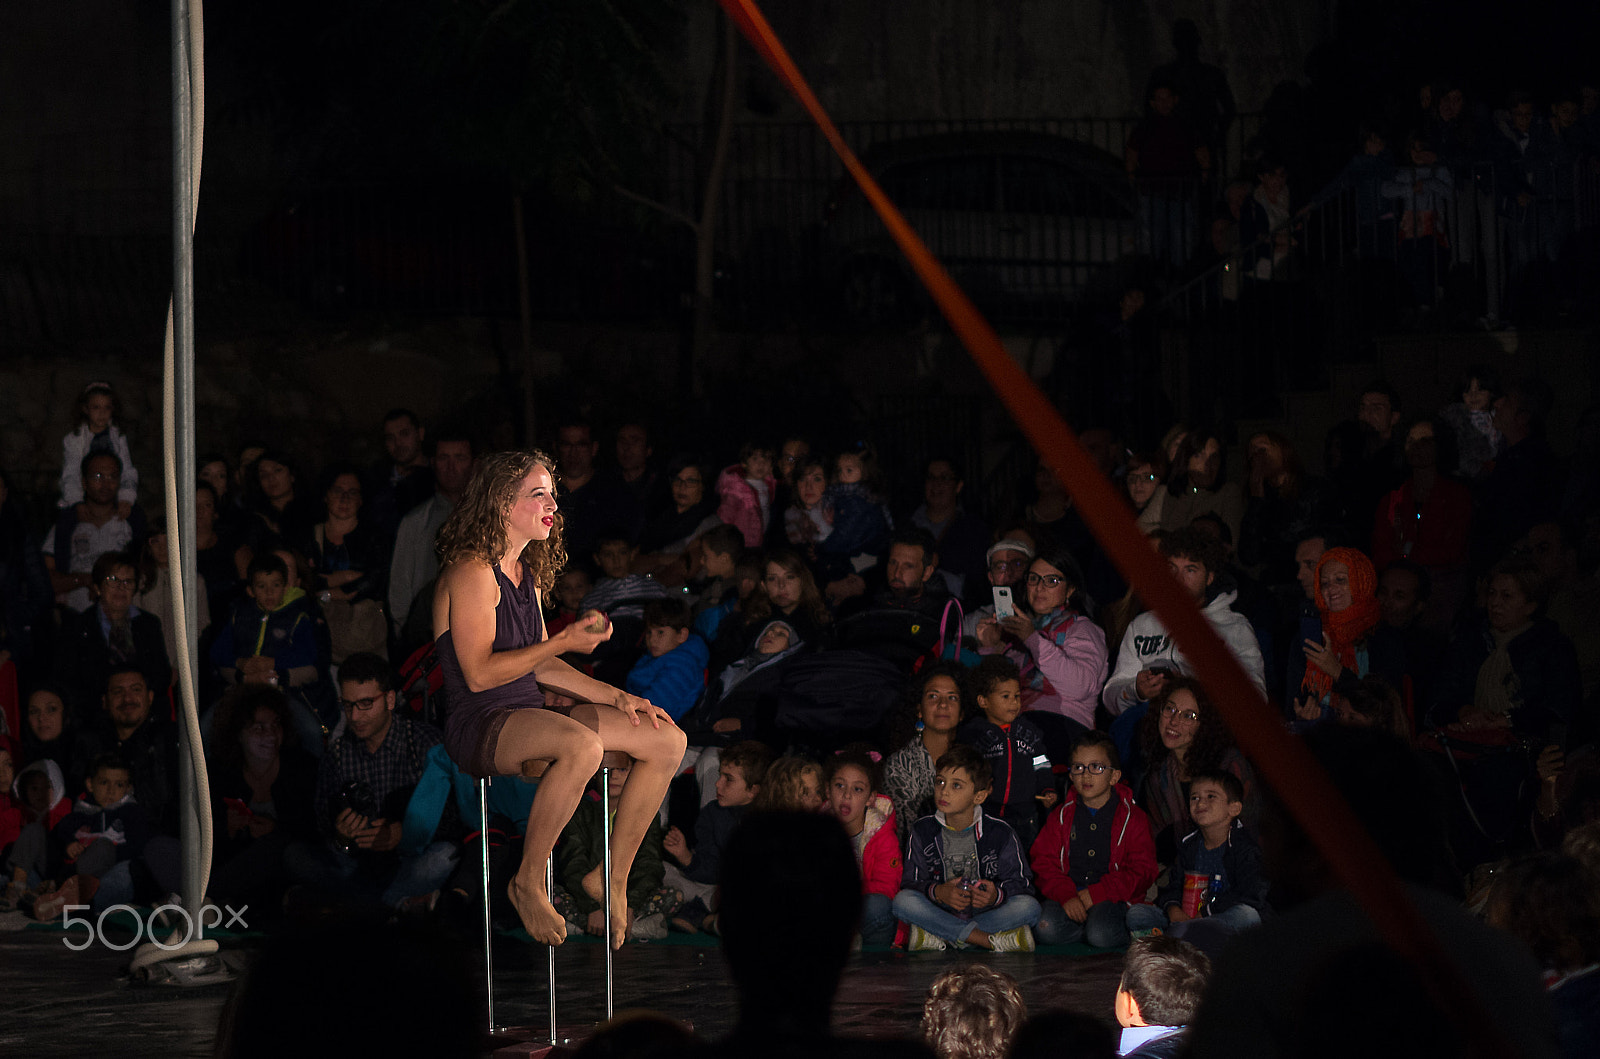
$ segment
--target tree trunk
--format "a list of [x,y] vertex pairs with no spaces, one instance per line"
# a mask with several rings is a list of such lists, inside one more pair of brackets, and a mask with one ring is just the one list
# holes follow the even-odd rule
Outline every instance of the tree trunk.
[[680,392],[686,397],[700,397],[702,390],[698,367],[704,363],[713,338],[713,326],[716,222],[732,127],[738,67],[737,61],[738,33],[735,24],[719,11],[718,18],[722,31],[712,82],[719,87],[715,96],[718,110],[715,137],[703,192],[701,209],[696,236],[696,266],[692,313],[691,339],[686,357],[680,364]]

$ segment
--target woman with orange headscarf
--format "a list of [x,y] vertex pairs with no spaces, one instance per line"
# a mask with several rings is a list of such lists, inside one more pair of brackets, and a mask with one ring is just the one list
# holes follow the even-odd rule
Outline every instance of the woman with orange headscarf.
[[[1289,704],[1297,721],[1310,724],[1325,719],[1331,712],[1334,695],[1348,695],[1357,689],[1359,680],[1373,671],[1368,640],[1382,618],[1376,596],[1377,576],[1371,560],[1357,549],[1343,547],[1327,550],[1317,565],[1314,596],[1319,616],[1301,621],[1304,668],[1300,673],[1290,670]],[[1293,686],[1298,674],[1298,687]]]

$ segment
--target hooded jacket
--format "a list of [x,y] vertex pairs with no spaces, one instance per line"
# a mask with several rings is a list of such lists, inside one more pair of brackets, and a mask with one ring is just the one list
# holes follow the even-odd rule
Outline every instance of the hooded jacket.
[[863,896],[876,893],[892,899],[899,890],[903,874],[903,868],[892,801],[886,794],[876,793],[867,807],[864,816],[863,832],[866,836],[860,859]]
[[72,808],[67,798],[61,769],[53,760],[40,760],[20,769],[15,777],[9,794],[0,793],[0,850],[10,845],[20,836],[22,828],[30,824],[32,815],[23,796],[23,781],[30,773],[41,772],[50,777],[50,804],[44,818],[46,830],[53,830]]
[[[1086,888],[1094,902],[1114,901],[1140,903],[1159,873],[1155,845],[1148,817],[1135,803],[1131,788],[1118,782],[1114,788],[1118,802],[1111,819],[1110,860],[1101,879]],[[1070,840],[1077,811],[1078,792],[1069,790],[1062,804],[1049,814],[1033,847],[1031,861],[1037,887],[1045,898],[1063,903],[1076,897],[1078,889],[1070,874]]]
[[[1115,668],[1103,691],[1102,702],[1111,713],[1119,715],[1138,701],[1135,680],[1140,670],[1164,666],[1179,674],[1189,675],[1192,670],[1177,645],[1154,612],[1150,611],[1135,618],[1124,635]],[[1265,695],[1264,666],[1260,646],[1249,620],[1230,609],[1238,593],[1230,587],[1224,587],[1205,605],[1203,612],[1215,632],[1220,636],[1250,677],[1259,692]]]
[[738,463],[723,469],[718,476],[715,488],[720,500],[716,515],[724,523],[735,526],[744,535],[746,547],[757,548],[761,546],[775,486],[775,479],[770,475],[763,480],[767,486],[768,514],[763,512],[761,502],[756,490],[745,478],[744,467]]
[[150,835],[149,816],[137,802],[132,791],[112,805],[101,808],[86,797],[79,798],[72,809],[54,829],[55,836],[64,846],[78,841],[86,845],[97,839],[109,841],[116,847],[118,863],[133,859],[141,854]]
[[[980,878],[996,883],[997,892],[995,908],[1011,897],[1033,894],[1030,872],[1025,854],[1013,829],[998,817],[987,816],[979,805],[974,807],[974,826]],[[900,888],[916,890],[935,902],[934,887],[945,883],[943,852],[947,829],[943,811],[918,820],[912,827],[907,846]]]
[[675,723],[689,711],[705,689],[709,646],[699,635],[691,633],[683,643],[657,658],[643,653],[628,674],[625,683],[625,690],[631,694],[646,698],[669,713]]
[[[318,656],[314,623],[305,606],[298,603],[305,596],[302,589],[288,589],[277,609],[266,613],[252,601],[242,599],[216,638],[211,649],[211,662],[219,668],[232,669],[242,657],[268,656],[274,660],[276,669],[282,673],[296,668],[317,666]],[[286,687],[290,682],[284,678],[282,682]]]

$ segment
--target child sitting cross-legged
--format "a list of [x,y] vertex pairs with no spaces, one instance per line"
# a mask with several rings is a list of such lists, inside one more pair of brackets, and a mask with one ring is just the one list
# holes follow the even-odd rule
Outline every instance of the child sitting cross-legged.
[[695,827],[695,844],[691,850],[683,831],[675,825],[667,833],[663,847],[673,862],[666,865],[666,885],[681,891],[689,900],[671,921],[672,926],[687,933],[715,930],[715,903],[723,849],[759,792],[772,757],[771,750],[761,743],[748,739],[721,752],[715,801],[701,807]]
[[[67,905],[90,904],[96,913],[112,904],[132,902],[136,896],[133,863],[143,860],[151,837],[150,817],[135,800],[131,769],[126,760],[113,752],[98,756],[91,765],[83,794],[55,828],[54,837],[64,850],[63,882],[54,892],[37,898],[34,916],[41,921],[54,921]],[[143,874],[153,880],[172,882],[171,872],[157,869],[171,866],[142,864]]]
[[1141,902],[1159,872],[1155,848],[1147,816],[1134,804],[1132,790],[1121,783],[1120,763],[1114,740],[1106,732],[1092,731],[1080,736],[1072,746],[1070,772],[1072,789],[1060,807],[1050,814],[1030,854],[1036,884],[1043,900],[1036,936],[1041,944],[1068,944],[1083,941],[1098,947],[1118,947],[1127,943],[1126,915],[1129,904]]
[[1182,838],[1169,873],[1169,884],[1158,893],[1155,905],[1135,904],[1128,909],[1126,923],[1130,933],[1159,928],[1172,937],[1183,937],[1198,920],[1208,924],[1204,934],[1230,934],[1259,924],[1267,903],[1268,881],[1264,878],[1261,847],[1239,818],[1245,800],[1242,785],[1235,774],[1221,769],[1196,773],[1190,781],[1190,816],[1197,829]]
[[956,740],[976,747],[989,762],[995,789],[994,798],[987,803],[989,815],[1003,819],[1016,832],[1023,849],[1029,848],[1038,832],[1039,805],[1049,810],[1057,801],[1051,765],[1045,750],[1043,732],[1029,720],[1021,717],[1022,702],[1019,670],[1014,662],[1001,654],[985,657],[969,676],[969,691],[980,713],[957,729]]
[[841,822],[850,838],[861,873],[863,899],[860,934],[863,945],[889,945],[897,927],[891,908],[903,873],[891,798],[879,792],[881,771],[878,753],[859,743],[840,750],[827,763],[826,789],[829,809]]
[[970,945],[1000,951],[1033,951],[1034,939],[1030,928],[1039,920],[1040,906],[1033,895],[1026,857],[1015,833],[1004,821],[984,814],[981,803],[989,796],[993,784],[987,760],[973,747],[957,744],[936,761],[935,802],[938,811],[915,822],[908,839],[903,878],[892,906],[896,917],[910,926],[908,948],[915,950],[944,950],[950,943],[961,949]]
[[[600,938],[605,935],[604,884],[604,853],[607,833],[599,791],[599,772],[562,833],[556,852],[556,875],[561,887],[552,902],[572,928]],[[681,893],[664,885],[663,830],[659,822],[653,820],[638,850],[627,880],[628,940],[656,940],[668,934],[666,919],[683,902]],[[621,792],[632,766],[632,757],[620,751],[606,751],[601,764],[610,767],[609,784],[611,814],[614,819]]]
[[689,606],[680,599],[669,598],[649,601],[644,608],[646,653],[635,663],[626,680],[625,691],[648,700],[667,711],[676,722],[693,706],[704,690],[709,645],[690,630]]
[[1115,1016],[1123,1028],[1118,1049],[1119,1056],[1141,1059],[1164,1059],[1180,1054],[1186,1043],[1186,1029],[1199,1006],[1210,971],[1210,961],[1205,953],[1190,943],[1166,935],[1135,939],[1129,947],[1114,1003]]

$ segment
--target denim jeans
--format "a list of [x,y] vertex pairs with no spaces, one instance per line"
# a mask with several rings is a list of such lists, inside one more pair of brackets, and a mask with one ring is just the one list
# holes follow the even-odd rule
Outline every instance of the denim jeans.
[[938,905],[919,891],[906,889],[899,892],[892,903],[894,915],[904,922],[917,926],[942,939],[963,946],[974,927],[988,934],[1002,933],[1023,926],[1032,926],[1039,921],[1040,909],[1038,901],[1030,895],[1014,896],[969,918],[964,918]]
[[1259,912],[1253,907],[1241,904],[1198,920],[1186,921],[1182,923],[1170,923],[1164,909],[1150,904],[1138,904],[1128,907],[1125,921],[1127,929],[1130,933],[1159,927],[1165,935],[1182,938],[1190,922],[1205,922],[1232,932],[1237,932],[1259,925],[1261,918]]
[[378,902],[387,907],[398,907],[406,898],[423,896],[441,887],[453,872],[459,857],[459,848],[455,843],[433,842],[418,853],[390,858],[369,855],[357,856],[323,844],[293,843],[284,852],[284,866],[290,878],[313,890],[334,896]]
[[1120,947],[1128,944],[1129,934],[1125,922],[1128,906],[1125,902],[1105,901],[1096,903],[1090,909],[1084,923],[1077,923],[1067,916],[1062,905],[1054,901],[1044,901],[1042,905],[1041,915],[1035,931],[1037,941],[1041,944],[1072,944],[1083,942],[1095,947],[1106,948]]
[[863,945],[887,946],[892,943],[896,929],[896,921],[893,913],[891,899],[883,894],[873,893],[863,896],[860,930]]
[[181,887],[181,846],[177,840],[168,836],[159,835],[149,838],[139,858],[122,861],[103,867],[95,856],[106,843],[94,843],[78,861],[80,873],[98,876],[99,886],[91,902],[91,911],[95,915],[116,904],[132,904],[159,900]]

